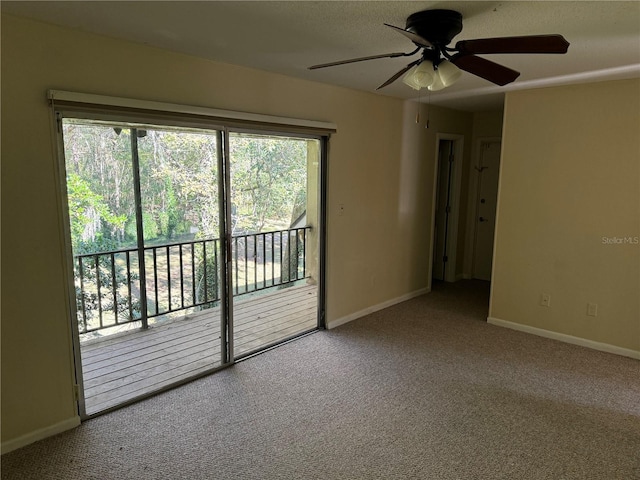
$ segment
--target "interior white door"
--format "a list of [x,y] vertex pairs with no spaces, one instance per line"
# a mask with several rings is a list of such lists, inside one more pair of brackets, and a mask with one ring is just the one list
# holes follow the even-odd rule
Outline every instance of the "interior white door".
[[481,149],[480,164],[477,168],[479,173],[475,244],[474,249],[474,278],[490,281],[491,277],[497,198],[501,145],[499,141],[481,142]]

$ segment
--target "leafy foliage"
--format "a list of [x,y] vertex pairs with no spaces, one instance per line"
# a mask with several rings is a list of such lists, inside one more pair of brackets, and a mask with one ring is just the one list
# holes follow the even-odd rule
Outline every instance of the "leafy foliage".
[[233,233],[260,232],[267,230],[279,230],[289,227],[293,210],[297,197],[303,196],[306,191],[306,161],[307,149],[306,140],[274,137],[259,137],[248,135],[233,134],[230,139],[232,199],[233,209]]
[[112,240],[122,231],[127,219],[126,215],[122,214],[118,215],[114,214],[102,195],[94,192],[89,181],[81,177],[78,173],[70,171],[67,176],[67,187],[72,243],[76,253],[85,253],[89,251],[104,250],[114,246]]

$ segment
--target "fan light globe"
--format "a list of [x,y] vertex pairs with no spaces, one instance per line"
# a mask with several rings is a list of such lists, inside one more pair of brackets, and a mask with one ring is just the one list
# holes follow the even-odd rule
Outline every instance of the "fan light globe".
[[419,90],[423,88],[427,88],[433,81],[436,75],[432,62],[426,60],[410,69],[403,78],[403,82],[407,85],[416,90]]
[[402,79],[402,82],[408,86],[416,90],[420,90],[421,87],[416,83],[414,74],[417,67],[418,66],[414,66],[406,73]]
[[455,83],[459,79],[463,72],[454,64],[447,60],[443,60],[438,64],[438,68],[437,73],[444,87],[447,87]]
[[431,91],[437,91],[441,90],[445,88],[445,85],[442,80],[440,75],[438,73],[434,78],[433,82],[427,88]]
[[414,73],[414,75],[416,82],[421,88],[425,88],[429,86],[433,81],[433,80],[436,75],[432,62],[425,60],[418,65]]
[[416,90],[427,88],[431,91],[437,91],[449,86],[456,82],[462,74],[462,71],[452,63],[447,60],[440,61],[436,69],[431,61],[425,60],[418,65],[411,68],[404,76],[402,80],[405,84]]

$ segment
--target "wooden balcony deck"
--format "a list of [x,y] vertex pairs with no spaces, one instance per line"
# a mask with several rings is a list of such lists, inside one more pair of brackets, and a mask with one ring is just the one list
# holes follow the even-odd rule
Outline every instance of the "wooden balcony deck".
[[[166,387],[221,365],[220,318],[220,306],[208,310],[187,315],[179,319],[159,324],[143,331],[139,330],[100,341],[81,344],[81,350],[86,414],[91,415]],[[270,344],[313,329],[317,327],[317,285],[303,285],[246,296],[236,297],[234,304],[234,357],[255,351]]]

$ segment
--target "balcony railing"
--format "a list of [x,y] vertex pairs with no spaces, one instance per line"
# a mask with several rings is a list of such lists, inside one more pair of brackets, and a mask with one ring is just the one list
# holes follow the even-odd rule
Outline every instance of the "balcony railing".
[[[79,333],[84,334],[137,322],[146,328],[148,319],[189,309],[202,309],[213,305],[220,300],[220,239],[197,240],[144,247],[142,260],[138,248],[132,248],[74,256],[76,305]],[[291,283],[308,277],[306,254],[309,227],[269,232],[248,234],[231,237],[232,294],[236,296]]]

